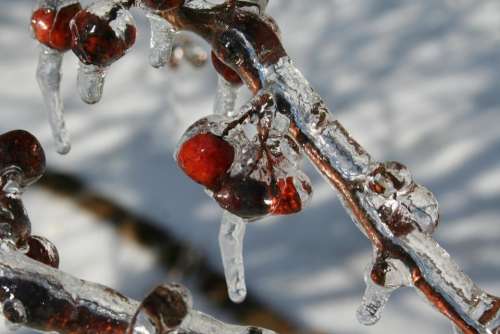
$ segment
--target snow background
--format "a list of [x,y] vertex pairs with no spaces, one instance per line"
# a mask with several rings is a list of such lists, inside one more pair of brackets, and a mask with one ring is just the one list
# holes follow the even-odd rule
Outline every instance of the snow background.
[[[285,46],[296,63],[344,125],[373,156],[380,160],[398,160],[409,166],[417,181],[431,189],[440,201],[442,222],[435,237],[478,284],[494,294],[500,295],[500,130],[500,2],[496,0],[323,0],[307,1],[271,0],[269,11],[281,26]],[[217,270],[222,270],[217,241],[219,210],[198,186],[188,181],[175,166],[171,156],[177,140],[188,125],[210,112],[215,94],[216,75],[209,65],[199,71],[185,65],[177,71],[151,69],[147,63],[148,30],[142,15],[135,15],[139,26],[139,39],[134,49],[110,69],[102,102],[94,106],[84,105],[76,94],[76,58],[70,54],[65,57],[63,90],[68,126],[73,138],[73,151],[67,156],[58,156],[54,151],[43,105],[34,77],[37,50],[27,28],[34,0],[0,0],[0,132],[22,127],[36,134],[46,148],[49,167],[76,175],[97,191],[139,213],[152,218],[205,254]],[[293,217],[269,219],[248,228],[245,248],[247,275],[250,293],[291,319],[307,327],[334,333],[359,334],[403,333],[408,334],[426,333],[437,334],[450,332],[450,323],[430,308],[411,290],[399,291],[391,300],[380,323],[367,329],[356,322],[355,313],[364,290],[363,271],[371,256],[370,245],[352,223],[331,190],[310,167],[316,195],[308,210]],[[167,279],[146,250],[125,244],[108,228],[67,201],[35,188],[27,193],[26,202],[36,232],[52,239],[62,254],[62,269],[80,277],[106,284],[138,299],[156,283]],[[202,308],[211,308],[197,298],[195,303]]]

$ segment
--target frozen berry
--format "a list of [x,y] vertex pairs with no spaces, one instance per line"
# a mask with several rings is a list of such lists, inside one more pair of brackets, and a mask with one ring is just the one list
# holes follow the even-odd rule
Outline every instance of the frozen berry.
[[186,0],[142,0],[142,3],[146,6],[154,10],[167,10],[179,7],[183,5],[185,1]]
[[212,52],[211,55],[212,63],[214,67],[215,70],[227,81],[232,84],[236,86],[242,85],[244,83],[238,74],[238,73],[225,64],[216,56],[214,52]]
[[40,143],[33,135],[26,131],[22,130],[14,130],[0,135],[0,171],[10,167],[19,167],[23,173],[23,180],[25,184],[29,184],[35,181],[42,176],[45,170],[45,155]]
[[299,194],[295,186],[293,181],[293,177],[288,177],[285,179],[279,179],[277,183],[277,194],[273,198],[271,212],[275,215],[284,215],[296,213],[301,211],[302,207],[302,202]]
[[93,65],[105,67],[110,65],[123,56],[130,47],[134,44],[136,36],[136,29],[134,25],[129,12],[124,8],[120,6],[116,6],[106,15],[101,17],[88,10],[82,10],[76,15],[70,24],[72,36],[72,49],[82,63],[89,65]]
[[227,173],[233,162],[235,154],[234,149],[229,143],[220,137],[210,133],[202,133],[194,136],[183,143],[179,150],[177,158],[180,168],[192,179],[210,189],[216,189],[219,185],[221,180]]
[[26,255],[31,258],[37,261],[45,264],[54,268],[59,268],[59,255],[57,249],[54,244],[45,238],[37,236],[32,236],[28,238],[27,242],[29,249]]
[[31,24],[35,37],[40,43],[62,52],[71,49],[71,34],[69,25],[71,20],[81,9],[80,3],[75,3],[58,9],[46,8],[40,8],[33,12]]
[[222,184],[221,188],[214,194],[214,198],[222,208],[242,218],[257,218],[269,214],[271,201],[269,187],[266,183],[248,178],[234,177],[236,178],[226,178]]

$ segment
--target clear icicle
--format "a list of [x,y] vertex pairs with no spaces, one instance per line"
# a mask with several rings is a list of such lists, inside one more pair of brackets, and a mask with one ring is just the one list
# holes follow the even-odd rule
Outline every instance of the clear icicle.
[[176,31],[165,19],[158,15],[149,12],[146,15],[150,23],[151,28],[150,51],[149,60],[152,67],[159,68],[165,66],[170,60],[175,39]]
[[226,211],[224,211],[219,235],[219,242],[229,297],[234,303],[240,303],[246,298],[247,292],[245,278],[243,255],[243,244],[246,227],[246,222],[245,220]]
[[[246,228],[246,221],[238,216],[234,215],[227,211],[224,211],[221,223],[219,238],[219,243],[229,297],[233,302],[238,303],[243,302],[247,294],[247,290],[245,280],[243,253],[243,245]],[[217,93],[214,108],[214,114],[230,116],[234,113],[238,89],[225,80],[222,76],[219,76]]]
[[215,101],[214,106],[214,114],[219,114],[229,116],[229,117],[234,116],[235,110],[236,102],[238,95],[239,87],[233,85],[229,82],[219,75],[218,78],[218,83]]
[[63,103],[60,95],[61,69],[63,54],[44,45],[40,45],[38,68],[37,69],[37,81],[43,96],[46,107],[48,110],[49,120],[56,145],[57,152],[61,154],[66,154],[70,151],[71,147],[69,135],[65,124]]
[[358,309],[356,315],[359,322],[364,325],[373,325],[379,321],[381,317],[381,314],[390,297],[390,296],[395,289],[391,288],[384,287],[376,284],[372,281],[368,274],[365,279],[367,286],[363,297],[361,306]]
[[94,104],[100,101],[102,96],[105,77],[105,68],[93,65],[87,65],[80,62],[78,70],[78,89],[82,100],[89,104]]

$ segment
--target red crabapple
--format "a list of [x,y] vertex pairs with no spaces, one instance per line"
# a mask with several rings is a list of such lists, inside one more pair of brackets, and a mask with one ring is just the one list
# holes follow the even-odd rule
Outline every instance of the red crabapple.
[[196,182],[201,184],[208,188],[213,190],[218,188],[222,178],[226,175],[233,162],[235,154],[234,148],[226,141],[222,138],[211,133],[202,133],[194,136],[183,143],[180,148],[177,156],[177,160],[180,167],[188,176]]

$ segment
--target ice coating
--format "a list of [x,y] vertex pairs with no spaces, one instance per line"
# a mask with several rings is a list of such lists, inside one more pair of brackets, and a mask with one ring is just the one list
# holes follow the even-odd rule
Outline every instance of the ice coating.
[[245,277],[243,257],[243,244],[247,221],[226,211],[224,211],[219,234],[219,242],[229,297],[233,302],[238,303],[243,302],[247,294],[247,290],[245,281]]
[[228,115],[229,117],[234,116],[236,108],[236,102],[238,95],[239,87],[233,85],[226,80],[222,76],[218,75],[218,79],[217,88],[214,106],[214,114]]
[[352,139],[348,133],[340,123],[334,119],[321,98],[313,89],[309,83],[288,57],[283,57],[274,65],[266,69],[266,88],[279,96],[283,96],[290,105],[290,110],[295,123],[309,138],[321,152],[323,156],[328,158],[331,165],[343,175],[346,179],[351,180],[365,176],[372,162],[368,153]]
[[170,62],[175,39],[176,31],[170,24],[170,23],[160,16],[149,11],[146,15],[150,23],[151,31],[149,60],[151,65],[155,68],[159,68],[164,66]]
[[183,322],[181,327],[189,332],[197,333],[210,334],[277,334],[273,331],[257,327],[247,327],[243,326],[227,325],[207,315],[197,311],[191,311]]
[[[245,278],[245,274],[243,252],[244,239],[247,221],[224,210],[221,222],[219,237],[219,244],[229,298],[236,303],[242,303],[246,297],[247,293]],[[216,98],[214,106],[214,114],[229,116],[234,115],[237,95],[237,89],[223,78],[222,76],[218,76],[218,85]]]
[[373,325],[380,320],[382,312],[388,301],[390,296],[394,290],[376,284],[372,282],[370,278],[366,278],[366,289],[360,306],[357,311],[356,315],[359,322],[364,325]]
[[[133,322],[134,315],[141,309],[141,303],[131,299],[107,287],[78,279],[55,269],[41,264],[0,243],[0,302],[7,314],[2,314],[9,319],[30,328],[44,332],[55,332],[63,334],[86,334],[90,333],[111,334],[164,334],[168,332],[161,331],[148,319],[140,316]],[[260,328],[229,325],[191,308],[188,301],[189,311],[178,328],[179,332],[192,332],[202,334],[273,334],[274,332]],[[169,317],[172,313],[164,313],[163,316]],[[174,302],[167,309],[175,306]]]
[[98,66],[81,63],[80,62],[78,70],[77,84],[81,99],[88,104],[93,104],[97,103],[101,100],[103,92],[104,85],[106,74],[106,69]]
[[63,58],[63,54],[44,45],[40,45],[39,58],[37,72],[37,79],[49,116],[49,120],[56,146],[57,152],[61,154],[67,154],[71,148],[70,138],[65,124],[63,104],[60,94],[61,72],[61,66]]

